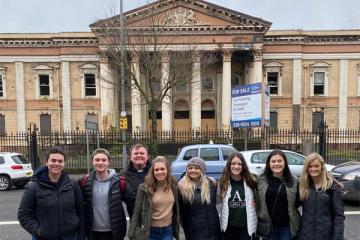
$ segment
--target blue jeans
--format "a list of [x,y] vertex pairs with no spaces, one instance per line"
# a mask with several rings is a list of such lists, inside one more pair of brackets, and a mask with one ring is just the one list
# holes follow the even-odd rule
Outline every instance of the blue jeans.
[[272,232],[270,234],[266,239],[267,240],[291,240],[291,234],[290,227],[283,227],[281,228],[274,228]]
[[149,240],[173,240],[173,230],[171,225],[170,225],[166,227],[151,227],[150,231],[150,235],[148,239]]

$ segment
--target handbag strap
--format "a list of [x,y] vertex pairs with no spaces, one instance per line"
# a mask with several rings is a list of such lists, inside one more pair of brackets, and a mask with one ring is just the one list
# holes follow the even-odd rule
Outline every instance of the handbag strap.
[[275,211],[275,207],[276,207],[279,195],[280,192],[283,185],[282,183],[281,183],[277,191],[277,194],[274,202],[272,207],[271,216],[270,214],[271,218],[272,218]]

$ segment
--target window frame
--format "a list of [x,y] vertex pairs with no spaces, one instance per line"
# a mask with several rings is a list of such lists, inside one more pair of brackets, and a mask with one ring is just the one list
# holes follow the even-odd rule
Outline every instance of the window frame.
[[282,96],[282,69],[283,65],[281,63],[275,62],[271,62],[264,65],[265,69],[264,76],[264,82],[265,82],[267,86],[269,86],[268,79],[269,72],[270,73],[277,73],[277,78],[278,76],[277,83],[277,94],[271,94],[270,92],[270,96]]
[[[53,85],[53,68],[46,65],[39,65],[33,68],[33,69],[35,76],[35,95],[36,99],[52,99],[54,98]],[[48,75],[49,79],[49,95],[40,95],[40,76],[42,75]]]
[[[81,97],[82,99],[86,99],[99,98],[100,94],[99,92],[100,90],[99,83],[99,79],[98,66],[97,66],[93,64],[87,63],[80,66],[79,65],[79,69],[81,76]],[[86,82],[85,75],[87,74],[93,74],[95,79],[95,95],[87,96],[86,93]]]
[[[321,63],[317,63],[310,65],[311,69],[310,70],[310,97],[323,96],[328,96],[329,79],[329,75],[330,67],[331,65],[325,62],[319,62]],[[317,72],[321,73],[320,72],[324,74],[324,90],[323,94],[316,94],[314,93],[315,81],[315,73],[319,73]]]
[[[39,83],[38,87],[39,95],[40,98],[45,97],[50,97],[50,76],[47,74],[38,74],[38,75],[39,80],[38,78]],[[42,84],[41,81],[42,79],[40,78],[47,76],[47,86],[46,84]],[[49,94],[44,94],[40,93],[42,92],[42,87],[45,88],[46,86],[48,93]]]

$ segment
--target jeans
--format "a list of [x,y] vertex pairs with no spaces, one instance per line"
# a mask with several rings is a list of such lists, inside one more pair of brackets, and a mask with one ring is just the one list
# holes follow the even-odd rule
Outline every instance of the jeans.
[[266,239],[267,240],[291,240],[291,234],[290,227],[283,227],[279,228],[274,228],[274,229]]
[[148,239],[149,240],[173,240],[173,232],[172,225],[170,225],[166,227],[151,227],[150,231],[150,235]]

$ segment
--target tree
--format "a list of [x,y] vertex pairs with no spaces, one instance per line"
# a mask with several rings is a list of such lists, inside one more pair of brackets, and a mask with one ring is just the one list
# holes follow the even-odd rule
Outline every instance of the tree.
[[[119,26],[119,17],[115,16],[105,20],[101,20],[92,25],[92,29],[96,31],[97,35],[101,36],[101,43],[107,46],[106,53],[109,59],[110,65],[115,73],[120,73],[122,64],[124,68],[124,72],[127,77],[127,85],[128,89],[131,93],[131,99],[135,105],[146,105],[151,123],[152,153],[156,155],[158,143],[158,137],[157,114],[158,110],[167,105],[171,108],[174,101],[173,94],[173,90],[183,86],[201,88],[199,61],[201,55],[197,50],[196,37],[188,38],[174,35],[179,27],[170,12],[162,12],[150,4],[148,9],[142,13],[141,19],[135,21],[131,21],[125,18],[125,30],[124,36],[125,42],[123,49],[120,43]],[[216,54],[207,53],[201,64],[203,68],[207,64],[213,63],[216,58]],[[182,23],[186,25],[194,21],[191,15],[192,11],[184,17],[187,18]]]

